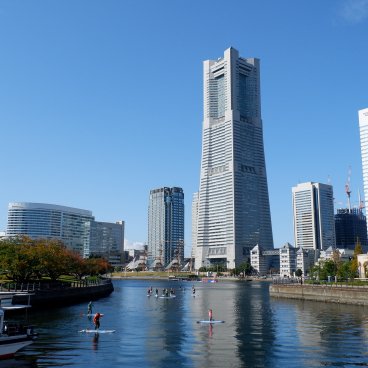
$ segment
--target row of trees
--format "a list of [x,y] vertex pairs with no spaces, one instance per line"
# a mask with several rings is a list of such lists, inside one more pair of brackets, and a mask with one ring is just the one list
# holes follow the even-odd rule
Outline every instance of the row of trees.
[[257,273],[254,269],[249,262],[243,262],[238,266],[234,269],[228,270],[226,266],[221,264],[217,265],[213,265],[209,267],[201,267],[198,272],[218,272],[216,273],[228,272],[233,276],[240,276],[238,275],[248,276],[253,275]]
[[69,275],[79,279],[87,275],[94,276],[104,274],[111,271],[111,267],[107,261],[101,258],[96,258],[84,259],[77,253],[66,248],[63,243],[57,240],[49,239],[40,239],[34,240],[27,237],[22,237],[11,239],[4,239],[0,241],[0,272],[5,278],[10,279],[16,282],[26,282],[40,280],[46,277],[55,282],[61,275]]
[[[358,277],[358,266],[357,255],[364,253],[360,242],[357,242],[352,259],[346,261],[342,261],[340,255],[338,251],[334,251],[332,259],[321,262],[317,265],[313,266],[310,271],[310,276],[316,279],[321,280],[326,280],[330,277],[337,277],[337,279],[342,280],[352,279]],[[300,276],[297,272],[295,276]]]

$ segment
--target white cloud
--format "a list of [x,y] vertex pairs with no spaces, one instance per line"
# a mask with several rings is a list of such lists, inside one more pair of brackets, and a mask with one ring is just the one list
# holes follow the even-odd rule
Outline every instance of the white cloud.
[[344,19],[350,23],[356,24],[361,22],[368,18],[368,0],[345,0],[343,4],[342,5],[340,14]]
[[143,242],[133,241],[129,241],[128,239],[124,239],[124,249],[126,250],[130,249],[143,250],[144,248],[144,244]]

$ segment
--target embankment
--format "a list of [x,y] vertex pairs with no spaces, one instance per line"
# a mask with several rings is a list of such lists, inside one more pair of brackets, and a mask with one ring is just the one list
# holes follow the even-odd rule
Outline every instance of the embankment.
[[364,305],[368,306],[368,286],[360,286],[338,285],[332,283],[328,285],[284,284],[271,284],[269,290],[271,296],[274,297],[295,299],[337,303],[347,304]]
[[[57,307],[75,304],[86,301],[98,299],[109,295],[115,290],[111,281],[108,279],[93,285],[86,285],[82,283],[64,287],[54,287],[38,289],[31,292],[30,303],[33,309],[40,309],[53,307]],[[28,296],[20,295],[15,295],[13,298],[13,304],[28,304]]]

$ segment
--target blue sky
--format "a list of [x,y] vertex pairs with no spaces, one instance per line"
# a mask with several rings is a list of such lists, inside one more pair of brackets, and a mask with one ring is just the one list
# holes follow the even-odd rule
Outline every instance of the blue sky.
[[275,248],[288,241],[293,244],[291,188],[300,182],[315,181],[333,184],[337,208],[346,206],[345,183],[351,166],[352,204],[358,204],[358,190],[363,191],[357,110],[368,107],[368,0],[249,1],[245,0],[212,1],[146,0],[95,1],[91,0],[37,1],[0,0],[0,155],[1,161],[0,230],[6,229],[8,203],[14,201],[51,203],[91,210],[98,221],[126,220],[126,243],[130,246],[147,240],[147,208],[150,189],[165,186],[179,186],[184,189],[186,210],[186,254],[191,244],[191,196],[199,187],[203,96],[202,91],[202,60],[220,58],[226,48],[233,46],[245,57],[261,58],[261,87],[265,150]]

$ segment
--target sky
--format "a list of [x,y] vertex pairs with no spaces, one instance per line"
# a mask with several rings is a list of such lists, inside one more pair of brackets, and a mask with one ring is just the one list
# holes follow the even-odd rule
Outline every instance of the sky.
[[147,241],[147,221],[149,190],[165,186],[181,186],[185,194],[185,254],[189,255],[191,244],[191,200],[199,185],[203,107],[203,60],[222,58],[225,49],[235,47],[243,57],[256,57],[261,59],[261,94],[265,152],[274,242],[276,248],[287,242],[294,244],[291,188],[301,182],[314,181],[334,185],[335,208],[347,207],[345,188],[349,175],[353,206],[358,205],[358,192],[363,193],[358,117],[358,109],[368,108],[368,0],[257,0],[199,0],[88,0],[38,1],[0,0],[0,230],[6,230],[8,202],[34,202],[55,204],[91,210],[97,221],[125,221],[125,243],[127,248],[138,247]]

